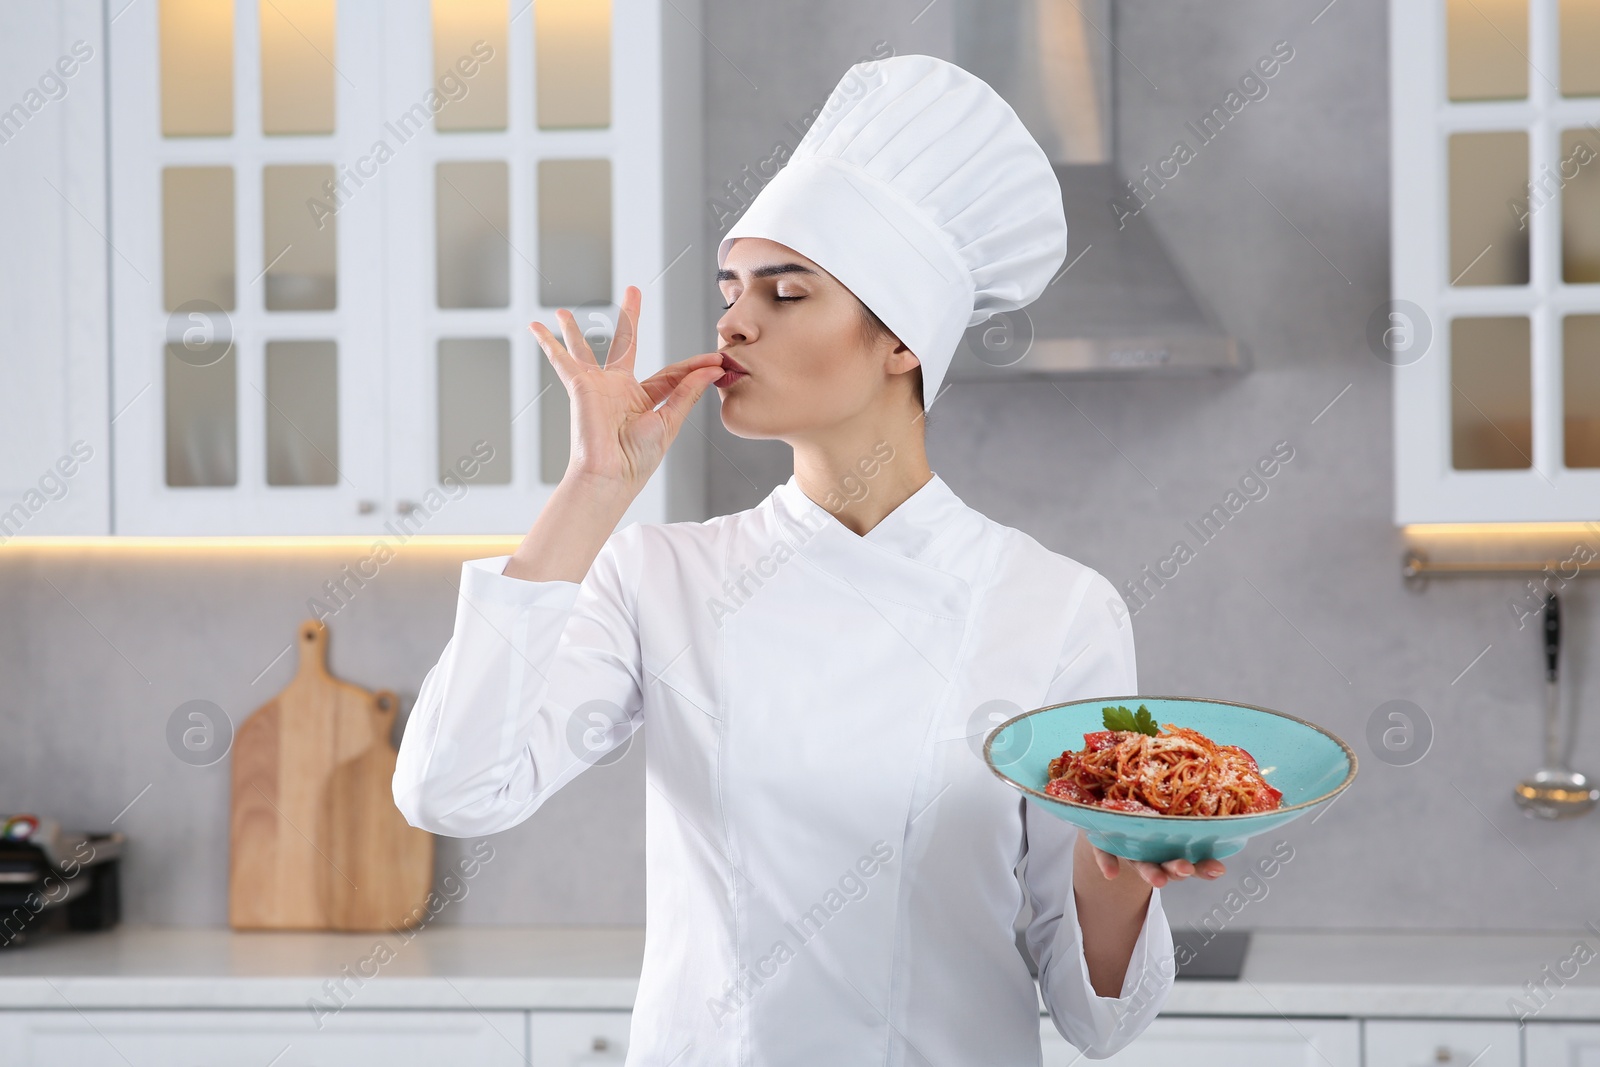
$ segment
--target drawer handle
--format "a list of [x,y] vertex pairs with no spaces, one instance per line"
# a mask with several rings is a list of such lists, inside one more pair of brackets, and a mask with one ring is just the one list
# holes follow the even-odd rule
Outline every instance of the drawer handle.
[[598,1052],[605,1052],[609,1047],[609,1043],[606,1037],[600,1036],[595,1036],[592,1042],[592,1050]]

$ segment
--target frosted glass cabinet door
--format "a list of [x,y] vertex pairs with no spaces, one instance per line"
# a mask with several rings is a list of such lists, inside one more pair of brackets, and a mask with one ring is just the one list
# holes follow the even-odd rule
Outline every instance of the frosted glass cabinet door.
[[[645,0],[617,17],[603,0],[398,0],[140,0],[108,19],[109,91],[82,97],[107,100],[111,172],[81,192],[109,196],[110,229],[98,247],[111,276],[111,391],[98,408],[114,412],[116,532],[141,535],[513,535],[526,531],[567,465],[566,397],[527,326],[569,306],[598,354],[608,349],[623,291],[634,284],[645,294],[636,371],[642,378],[711,345],[703,298],[714,289],[691,190],[701,188],[700,0]],[[702,512],[705,436],[688,429],[623,521],[661,521],[670,491],[682,518]],[[35,246],[50,239],[8,219]]]
[[[1373,355],[1393,367],[1392,420],[1396,524],[1592,522],[1600,492],[1600,394],[1594,323],[1600,319],[1600,5],[1594,0],[1429,0],[1389,4],[1391,241],[1390,300],[1370,313],[1365,340]],[[1385,321],[1406,323],[1406,348],[1389,349]]]
[[110,114],[112,326],[116,533],[143,535],[359,534],[380,531],[386,491],[383,280],[383,199],[369,153],[382,116],[381,47],[386,9],[379,0],[290,0],[260,4],[210,0],[157,0],[123,7],[110,25]]
[[[396,0],[385,32],[386,115],[400,116],[434,90],[440,107],[384,168],[384,189],[391,205],[408,205],[404,221],[387,229],[387,380],[390,390],[390,523],[406,534],[519,534],[527,530],[564,470],[568,459],[567,395],[527,327],[534,318],[557,330],[557,308],[570,308],[597,354],[605,354],[625,286],[640,286],[646,306],[636,372],[645,378],[666,363],[667,324],[680,314],[668,286],[687,283],[666,269],[691,241],[668,246],[663,152],[694,142],[692,118],[662,108],[661,80],[687,67],[665,62],[664,26],[678,27],[690,9],[655,3],[630,5],[627,19],[613,19],[608,0],[554,0],[529,8],[509,0]],[[660,514],[660,485],[647,486],[629,518]],[[700,436],[686,429],[687,447],[672,463],[689,460]],[[685,280],[701,265],[689,254],[678,268]],[[659,141],[664,113],[678,131]],[[708,270],[691,280],[702,294],[710,282]],[[672,49],[700,47],[678,38]]]

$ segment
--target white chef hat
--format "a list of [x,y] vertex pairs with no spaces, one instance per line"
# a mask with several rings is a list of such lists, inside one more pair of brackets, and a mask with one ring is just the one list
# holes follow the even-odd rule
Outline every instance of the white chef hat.
[[1066,257],[1067,231],[1060,188],[1050,162],[1011,108],[986,82],[956,65],[929,55],[909,54],[855,64],[846,72],[789,159],[720,242],[717,260],[720,269],[735,238],[760,237],[785,245],[823,267],[853,293],[918,357],[922,370],[925,411],[931,405],[965,330],[998,312],[1018,309],[1038,298]]

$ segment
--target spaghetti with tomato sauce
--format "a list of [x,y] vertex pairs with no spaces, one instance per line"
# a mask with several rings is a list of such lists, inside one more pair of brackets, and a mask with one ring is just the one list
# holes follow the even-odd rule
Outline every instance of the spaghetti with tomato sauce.
[[1085,734],[1083,749],[1066,751],[1049,763],[1049,780],[1044,791],[1052,797],[1116,811],[1185,816],[1243,815],[1278,809],[1283,793],[1266,782],[1254,758],[1242,747],[1217,744],[1195,730],[1168,724],[1154,736],[1131,730],[1105,730]]

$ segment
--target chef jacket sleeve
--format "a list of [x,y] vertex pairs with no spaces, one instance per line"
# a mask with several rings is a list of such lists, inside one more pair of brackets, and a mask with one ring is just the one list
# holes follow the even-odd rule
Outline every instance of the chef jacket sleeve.
[[507,555],[463,563],[453,634],[422,684],[402,738],[392,788],[395,803],[411,825],[446,836],[470,837],[503,831],[525,820],[554,792],[630,738],[641,722],[641,661],[636,615],[641,526],[633,524],[609,537],[581,584],[562,580],[530,581],[503,575]]
[[[1175,975],[1172,935],[1161,902],[1160,889],[1153,889],[1119,997],[1100,997],[1091,986],[1073,888],[1073,862],[1077,828],[1023,799],[1026,858],[1021,877],[1033,913],[1024,938],[1038,966],[1040,993],[1059,1033],[1091,1059],[1107,1058],[1128,1044],[1149,1025],[1169,996]],[[1137,692],[1133,636],[1126,606],[1108,579],[1090,570],[1076,582],[1076,606],[1071,595],[1065,599],[1074,614],[1045,705],[1103,696],[1128,696]]]

